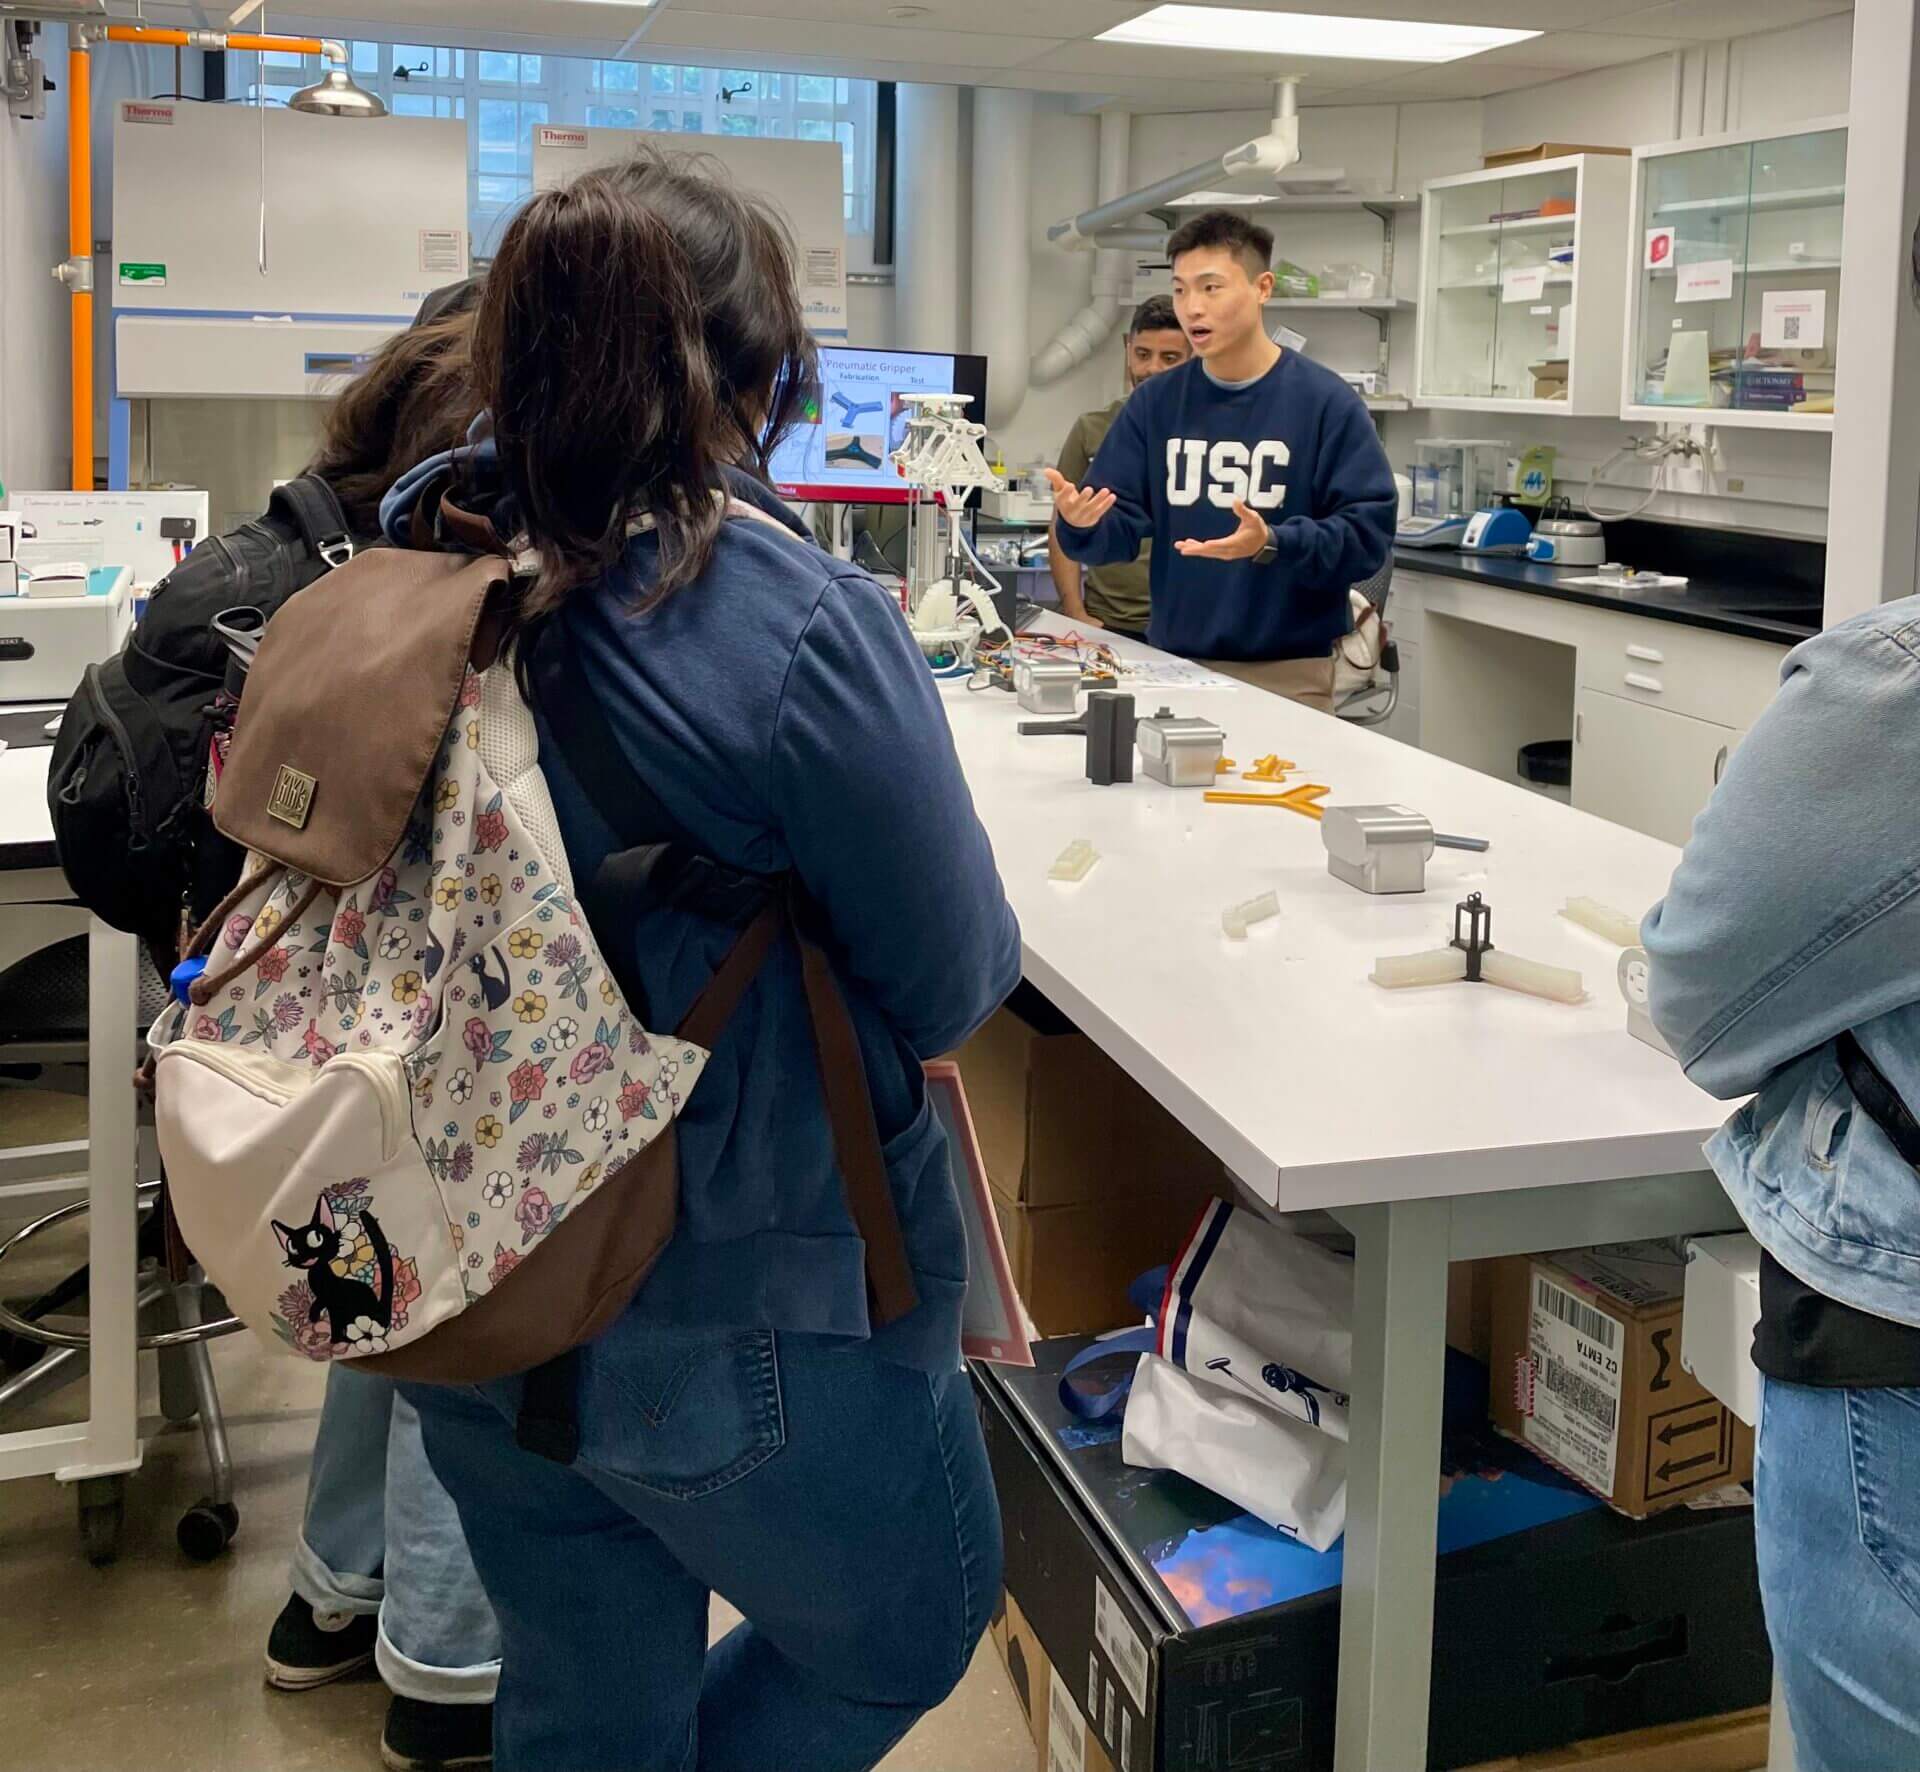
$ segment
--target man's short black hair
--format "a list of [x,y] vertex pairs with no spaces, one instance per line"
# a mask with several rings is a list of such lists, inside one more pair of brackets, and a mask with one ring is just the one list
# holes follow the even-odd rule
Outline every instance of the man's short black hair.
[[1152,296],[1137,306],[1127,330],[1129,339],[1144,332],[1177,331],[1181,330],[1171,299],[1165,296]]
[[1273,233],[1236,211],[1222,209],[1206,211],[1187,222],[1172,234],[1168,246],[1169,261],[1176,262],[1184,253],[1205,249],[1224,249],[1238,255],[1251,280],[1271,269],[1274,241]]

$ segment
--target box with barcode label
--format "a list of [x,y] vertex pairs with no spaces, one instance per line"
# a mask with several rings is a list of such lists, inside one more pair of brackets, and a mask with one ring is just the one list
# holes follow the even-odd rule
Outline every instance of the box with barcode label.
[[1494,1281],[1492,1415],[1496,1426],[1632,1518],[1640,1518],[1752,1477],[1753,1434],[1680,1364],[1686,1262],[1682,1240],[1607,1245],[1502,1261]]

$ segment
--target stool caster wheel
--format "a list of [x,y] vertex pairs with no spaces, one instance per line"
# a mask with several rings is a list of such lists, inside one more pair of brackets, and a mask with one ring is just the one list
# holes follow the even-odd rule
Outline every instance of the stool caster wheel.
[[230,1503],[218,1503],[203,1499],[182,1515],[177,1525],[176,1536],[179,1548],[189,1558],[198,1562],[210,1562],[224,1552],[239,1528],[238,1510]]
[[97,1568],[111,1565],[119,1555],[124,1524],[126,1483],[124,1475],[83,1480],[78,1486],[78,1520],[84,1550],[90,1564]]

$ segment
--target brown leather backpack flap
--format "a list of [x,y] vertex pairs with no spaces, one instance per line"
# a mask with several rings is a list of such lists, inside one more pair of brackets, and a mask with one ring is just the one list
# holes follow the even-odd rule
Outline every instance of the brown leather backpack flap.
[[238,721],[213,809],[214,823],[230,839],[328,885],[345,886],[373,875],[399,845],[454,714],[488,594],[510,573],[506,560],[381,548],[361,554],[284,604],[266,629],[250,671]]

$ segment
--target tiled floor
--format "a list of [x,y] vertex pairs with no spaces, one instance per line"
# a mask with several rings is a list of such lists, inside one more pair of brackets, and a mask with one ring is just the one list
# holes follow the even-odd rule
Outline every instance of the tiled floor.
[[[286,1561],[300,1513],[320,1394],[319,1375],[235,1337],[219,1344],[214,1355],[236,1461],[242,1532],[225,1558],[207,1567],[189,1563],[173,1543],[176,1518],[202,1491],[205,1475],[197,1429],[166,1428],[150,1441],[145,1469],[130,1482],[125,1550],[116,1566],[96,1572],[81,1556],[72,1495],[45,1479],[0,1484],[0,1768],[24,1772],[376,1772],[385,1690],[371,1677],[296,1696],[269,1692],[261,1679],[267,1628],[287,1596]],[[961,1688],[884,1762],[887,1772],[1025,1772],[1034,1759],[1024,1723],[994,1650],[984,1644]]]

